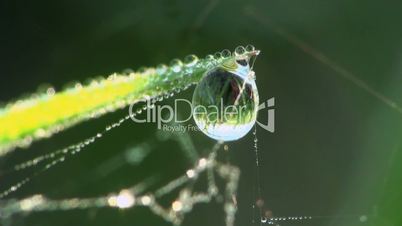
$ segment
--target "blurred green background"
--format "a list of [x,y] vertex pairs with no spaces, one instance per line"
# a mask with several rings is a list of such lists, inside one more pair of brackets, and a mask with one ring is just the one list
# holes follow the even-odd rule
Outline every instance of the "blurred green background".
[[[339,216],[352,215],[353,217],[337,217],[298,222],[299,225],[402,225],[402,165],[401,141],[402,129],[402,114],[386,104],[310,55],[278,33],[278,29],[286,30],[293,39],[300,39],[333,61],[332,66],[340,66],[366,83],[373,89],[402,105],[402,2],[350,0],[329,1],[309,0],[304,1],[272,0],[259,1],[217,0],[187,1],[183,0],[113,1],[20,1],[3,0],[0,4],[1,19],[0,52],[0,101],[4,103],[32,92],[43,83],[52,84],[59,91],[67,82],[84,81],[99,75],[103,76],[129,68],[136,69],[143,66],[152,66],[191,54],[201,57],[225,49],[233,49],[239,45],[253,44],[262,51],[255,66],[261,102],[275,96],[276,102],[276,132],[258,131],[261,167],[262,193],[266,208],[278,216]],[[108,134],[85,151],[39,176],[11,197],[20,198],[39,193],[55,198],[86,197],[107,195],[156,175],[159,185],[168,182],[193,165],[175,140],[161,141],[156,138],[156,124],[143,125],[127,123]],[[143,208],[135,208],[130,210],[100,209],[46,212],[14,217],[12,225],[170,225]],[[225,155],[225,160],[239,167],[242,172],[238,192],[238,209],[236,225],[251,225],[255,169],[253,149],[253,137],[251,133],[244,138],[228,144],[231,151]],[[86,122],[33,145],[26,151],[20,151],[1,159],[1,169],[6,169],[24,160],[70,145],[94,134],[115,120],[127,114],[127,110],[122,110],[93,121]],[[199,205],[186,219],[184,225],[223,225],[224,216],[220,204],[214,202],[208,205]],[[140,165],[131,165],[117,160],[129,149],[144,144],[153,146],[151,153]],[[198,152],[205,156],[215,142],[200,133],[189,133]],[[30,171],[2,175],[0,185],[2,190],[38,169]],[[174,97],[191,98],[191,89]],[[366,222],[358,221],[361,215],[369,216]],[[281,222],[281,225],[295,225],[295,222]],[[267,120],[262,113],[261,120]]]

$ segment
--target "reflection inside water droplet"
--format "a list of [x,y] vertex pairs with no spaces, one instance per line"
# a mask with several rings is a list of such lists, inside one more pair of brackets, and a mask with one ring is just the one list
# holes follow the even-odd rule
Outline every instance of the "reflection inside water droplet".
[[246,135],[251,129],[255,123],[256,119],[258,104],[258,93],[255,81],[252,76],[253,73],[248,64],[244,65],[238,64],[235,60],[235,65],[230,67],[223,66],[215,68],[207,72],[195,89],[192,102],[193,108],[193,117],[197,125],[203,133],[212,138],[218,140],[227,141],[236,140]]

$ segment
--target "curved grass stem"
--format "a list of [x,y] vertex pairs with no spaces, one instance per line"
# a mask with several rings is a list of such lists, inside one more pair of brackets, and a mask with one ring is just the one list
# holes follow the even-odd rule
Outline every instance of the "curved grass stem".
[[[95,80],[86,85],[77,84],[75,87],[55,93],[54,90],[43,94],[34,94],[31,98],[18,100],[16,102],[10,103],[0,110],[0,156],[4,155],[18,147],[27,147],[34,141],[40,139],[49,137],[54,134],[81,122],[91,119],[116,110],[137,102],[178,91],[198,82],[202,77],[204,73],[212,68],[228,62],[234,62],[235,56],[224,57],[214,57],[210,55],[205,58],[199,59],[193,56],[189,58],[192,60],[184,63],[178,60],[174,60],[170,66],[160,66],[156,68],[149,68],[140,72],[135,72],[127,74],[112,74],[107,79]],[[244,52],[244,57],[248,54]]]

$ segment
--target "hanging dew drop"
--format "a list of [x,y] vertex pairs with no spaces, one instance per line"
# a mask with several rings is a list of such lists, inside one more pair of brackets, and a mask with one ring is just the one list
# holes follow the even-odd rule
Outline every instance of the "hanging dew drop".
[[224,141],[230,141],[239,139],[246,135],[252,128],[255,123],[257,114],[259,101],[257,87],[253,76],[254,72],[250,68],[248,63],[249,58],[243,59],[247,64],[239,63],[239,59],[234,58],[230,58],[223,66],[212,69],[206,73],[195,89],[192,100],[193,110],[193,117],[197,125],[204,134],[214,139]]

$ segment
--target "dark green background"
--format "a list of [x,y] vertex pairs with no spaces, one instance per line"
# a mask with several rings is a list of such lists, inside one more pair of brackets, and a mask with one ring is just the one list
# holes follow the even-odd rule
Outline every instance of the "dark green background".
[[[313,0],[301,1],[277,0],[253,1],[206,0],[202,1],[17,1],[3,0],[0,4],[1,21],[0,48],[0,101],[5,103],[22,95],[34,92],[42,83],[53,84],[59,91],[67,82],[80,81],[130,68],[168,63],[171,59],[193,53],[201,57],[227,48],[232,50],[239,45],[253,44],[263,52],[254,64],[261,101],[276,97],[276,130],[273,134],[260,129],[258,133],[261,165],[262,192],[266,207],[278,216],[320,215],[355,216],[348,218],[332,218],[300,222],[304,225],[401,225],[402,193],[401,154],[402,115],[324,64],[304,52],[267,25],[268,19],[297,38],[304,41],[365,82],[373,89],[402,105],[402,4],[397,1],[352,1],[348,0],[328,1]],[[135,184],[151,176],[158,176],[158,183],[168,182],[192,165],[175,141],[160,142],[155,138],[156,124],[141,125],[127,123],[113,131],[83,152],[36,178],[12,196],[18,198],[41,193],[53,198],[87,197],[105,195]],[[152,215],[146,209],[136,208],[131,210],[99,209],[49,212],[14,217],[12,225],[167,225],[161,219]],[[242,173],[238,195],[237,225],[251,225],[254,172],[253,136],[250,134],[241,140],[229,143],[230,152],[223,158],[240,168]],[[21,161],[74,143],[92,135],[128,112],[124,110],[87,122],[33,145],[28,151],[19,151],[2,159],[1,169],[6,169]],[[124,165],[113,171],[103,170],[102,165],[141,143],[155,144],[155,148],[147,159],[139,166]],[[220,204],[198,206],[186,219],[185,225],[223,225],[223,214]],[[190,133],[199,153],[205,156],[215,142],[199,133]],[[32,172],[22,172],[2,175],[0,185],[4,189]],[[177,97],[190,98],[192,90],[180,93]],[[359,223],[359,215],[369,215],[367,223]],[[294,225],[291,221],[280,225]]]

